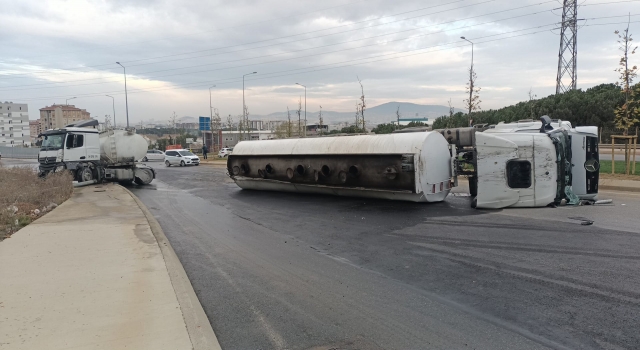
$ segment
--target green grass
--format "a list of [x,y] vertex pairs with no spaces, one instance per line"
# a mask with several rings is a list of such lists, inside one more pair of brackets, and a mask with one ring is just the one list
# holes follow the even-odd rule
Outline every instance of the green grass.
[[[600,163],[600,174],[611,174],[612,166],[612,162],[607,160],[601,160]],[[621,160],[615,162],[615,174],[625,174],[625,162]],[[640,176],[640,162],[636,162],[636,174],[634,175]],[[633,168],[633,162],[629,165]]]

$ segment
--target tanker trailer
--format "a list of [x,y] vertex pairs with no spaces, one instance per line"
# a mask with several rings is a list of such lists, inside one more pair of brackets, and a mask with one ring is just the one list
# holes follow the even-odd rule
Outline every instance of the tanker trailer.
[[115,181],[125,183],[135,182],[141,185],[149,184],[155,177],[155,171],[150,167],[136,163],[137,159],[143,158],[146,153],[147,147],[146,141],[132,129],[124,130],[118,130],[110,129],[102,132],[88,127],[96,126],[98,122],[94,120],[90,120],[68,125],[63,128],[47,130],[40,135],[44,140],[38,157],[40,174],[45,175],[50,172],[63,171],[71,171],[77,182],[90,182]]
[[488,133],[477,132],[472,128],[449,129],[440,131],[390,134],[253,141],[240,142],[229,157],[227,164],[229,174],[239,187],[246,189],[333,194],[345,196],[368,197],[420,202],[436,202],[444,200],[452,187],[457,186],[457,176],[468,176],[472,208],[539,207],[565,202],[576,205],[579,201],[572,188],[572,138],[568,131],[562,128],[553,129],[547,116],[542,119],[541,129],[537,132]]
[[314,193],[420,202],[438,202],[444,200],[451,188],[453,163],[448,142],[437,131],[407,134],[367,135],[252,141],[240,142],[228,157],[227,167],[230,177],[243,189]]

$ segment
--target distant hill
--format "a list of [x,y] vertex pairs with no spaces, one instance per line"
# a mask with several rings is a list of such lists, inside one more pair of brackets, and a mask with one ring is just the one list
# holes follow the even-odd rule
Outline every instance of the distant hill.
[[[387,123],[396,119],[396,110],[400,106],[400,113],[402,118],[406,118],[425,117],[434,119],[449,113],[449,107],[441,105],[426,105],[404,102],[389,102],[365,109],[365,118],[368,124]],[[352,122],[355,118],[355,110],[350,112],[340,112],[324,110],[322,112],[324,121],[329,123],[346,122]],[[264,116],[258,115],[252,115],[249,119],[274,119],[278,120],[287,118],[287,114],[285,110],[282,112],[275,112]],[[314,111],[307,111],[307,118],[308,122],[315,122],[318,118],[318,110]],[[295,111],[291,109],[291,119],[297,119]],[[462,111],[456,108],[455,112]]]

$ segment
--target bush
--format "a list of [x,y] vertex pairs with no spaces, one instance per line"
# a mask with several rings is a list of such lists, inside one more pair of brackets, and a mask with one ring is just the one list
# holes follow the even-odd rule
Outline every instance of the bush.
[[44,178],[39,178],[35,169],[28,167],[22,167],[6,168],[0,167],[0,240],[9,236],[61,203],[68,199],[73,192],[72,177],[70,172],[54,173]]

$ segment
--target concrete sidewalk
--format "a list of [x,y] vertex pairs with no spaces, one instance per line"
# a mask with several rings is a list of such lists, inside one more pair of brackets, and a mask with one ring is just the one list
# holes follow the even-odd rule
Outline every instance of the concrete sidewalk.
[[77,188],[72,197],[56,209],[0,243],[0,349],[220,349],[219,344],[181,265],[158,224],[145,207],[123,187],[110,184]]

